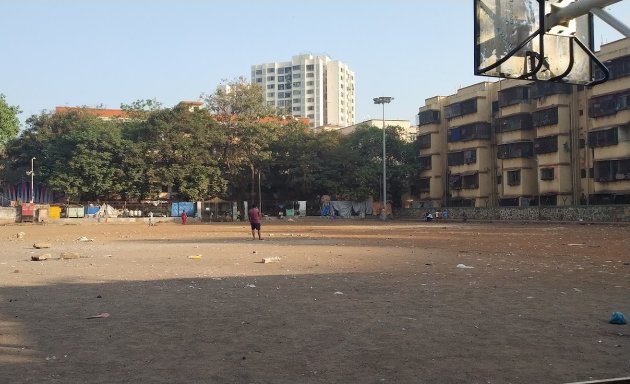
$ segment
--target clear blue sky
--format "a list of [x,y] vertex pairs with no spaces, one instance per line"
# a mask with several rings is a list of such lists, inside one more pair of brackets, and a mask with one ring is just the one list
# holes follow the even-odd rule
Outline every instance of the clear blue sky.
[[[211,93],[222,80],[250,75],[250,64],[289,60],[291,56],[302,53],[324,54],[347,63],[356,74],[356,121],[381,117],[382,109],[372,103],[372,97],[392,95],[396,99],[386,107],[386,119],[407,119],[415,123],[415,113],[428,97],[454,94],[459,87],[491,79],[473,76],[473,2],[469,0],[422,0],[356,1],[344,0],[296,1],[216,0],[210,1],[122,0],[61,1],[3,0],[0,6],[0,92],[5,94],[10,105],[19,105],[23,111],[19,119],[59,106],[104,106],[112,109],[139,99],[156,99],[169,108],[182,100],[196,100],[203,93]],[[598,22],[595,29],[596,43],[615,41],[623,36]],[[630,24],[630,0],[625,0],[607,9],[626,24]]]

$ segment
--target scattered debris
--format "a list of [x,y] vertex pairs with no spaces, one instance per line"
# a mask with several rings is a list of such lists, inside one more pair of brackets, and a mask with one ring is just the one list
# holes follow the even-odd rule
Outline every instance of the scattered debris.
[[257,287],[253,284],[249,284],[244,287],[246,288],[255,288]]
[[99,313],[99,314],[87,317],[85,318],[88,319],[105,318],[109,317],[110,315],[111,314],[105,312],[103,313]]
[[333,293],[335,294],[333,295],[343,295],[343,292],[339,291],[337,291]]
[[583,246],[586,244],[578,243],[571,243],[566,245],[570,246]]
[[202,257],[202,255],[190,255],[192,256],[188,256],[188,259],[200,260]]
[[17,238],[20,239],[24,238],[25,233],[23,232],[18,232],[17,234]]
[[48,248],[52,247],[50,243],[35,243],[34,245],[33,243],[33,247],[37,249]]
[[457,268],[464,269],[472,269],[475,267],[471,266],[467,266],[463,264],[459,264],[455,267]]
[[90,242],[95,240],[88,238],[84,236],[81,237],[76,240],[82,242]]
[[264,258],[262,259],[262,263],[273,263],[278,262],[282,259],[281,258],[276,256],[277,257],[272,257]]
[[33,256],[31,256],[31,261],[43,261],[49,259],[51,256],[51,254],[47,254],[49,253],[46,254]]
[[20,273],[20,270],[16,269],[12,272],[15,273]]
[[609,321],[610,325],[611,324],[623,325],[627,323],[626,319],[623,313],[621,312],[613,312]]
[[60,259],[79,259],[80,257],[80,255],[78,253],[74,252],[62,252],[60,256]]

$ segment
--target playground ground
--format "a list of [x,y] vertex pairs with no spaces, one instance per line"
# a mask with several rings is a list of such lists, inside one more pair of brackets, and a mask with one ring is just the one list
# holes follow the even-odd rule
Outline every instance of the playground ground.
[[[630,315],[630,228],[612,225],[388,222],[312,219],[263,222],[263,241],[253,241],[246,223],[179,224],[163,222],[152,228],[144,224],[86,223],[81,220],[67,220],[54,224],[16,224],[0,226],[0,383],[549,383],[561,383],[630,376],[630,326],[607,323],[613,310]],[[34,249],[34,243],[48,243],[50,248]],[[31,256],[49,256],[46,261],[31,261]]]

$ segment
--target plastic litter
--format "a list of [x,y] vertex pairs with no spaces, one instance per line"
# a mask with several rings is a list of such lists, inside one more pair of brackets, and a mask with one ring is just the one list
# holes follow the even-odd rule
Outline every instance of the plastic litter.
[[464,269],[471,269],[475,268],[472,266],[468,266],[463,264],[459,264],[455,267],[457,268]]
[[621,325],[627,324],[627,321],[623,313],[621,312],[613,312],[609,321],[610,324],[614,324]]

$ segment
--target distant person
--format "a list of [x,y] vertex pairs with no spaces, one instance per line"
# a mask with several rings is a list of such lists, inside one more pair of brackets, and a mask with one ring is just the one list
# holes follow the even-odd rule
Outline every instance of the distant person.
[[148,222],[149,226],[154,226],[153,216],[153,212],[151,210],[148,215]]
[[183,210],[181,215],[182,225],[186,225],[187,219],[187,214],[185,210]]
[[433,214],[429,211],[428,210],[425,216],[425,221],[429,222],[433,221]]
[[253,240],[257,239],[256,238],[256,232],[257,232],[259,240],[262,240],[261,235],[261,214],[257,206],[257,204],[253,204],[251,209],[248,212],[248,218],[250,223],[252,234]]

